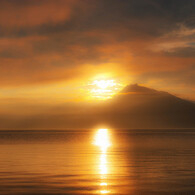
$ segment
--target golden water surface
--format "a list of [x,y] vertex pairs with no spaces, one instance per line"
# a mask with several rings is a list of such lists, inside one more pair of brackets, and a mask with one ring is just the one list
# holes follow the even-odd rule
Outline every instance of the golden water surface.
[[75,131],[0,131],[0,194],[66,194],[70,195],[85,194],[108,194],[125,195],[174,194],[195,194],[194,180],[195,178],[195,130],[123,130],[101,129],[93,129],[95,130]]

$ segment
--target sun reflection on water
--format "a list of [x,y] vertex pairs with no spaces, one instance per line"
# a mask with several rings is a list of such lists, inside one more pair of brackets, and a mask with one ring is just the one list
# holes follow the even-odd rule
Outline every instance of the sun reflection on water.
[[110,137],[109,139],[108,129],[99,129],[95,136],[94,144],[97,146],[99,146],[101,151],[100,153],[99,170],[99,174],[101,175],[100,179],[101,179],[100,185],[101,187],[100,194],[107,194],[111,191],[107,190],[108,183],[107,182],[108,167],[107,156],[107,149],[111,146]]
[[103,175],[108,173],[107,168],[107,156],[104,152],[104,154],[101,154],[100,159],[100,165],[99,170],[100,168],[100,174],[102,174]]
[[95,137],[95,141],[94,144],[100,147],[100,148],[102,152],[102,153],[106,153],[108,147],[111,146],[110,140],[109,137],[108,130],[106,129],[99,129]]

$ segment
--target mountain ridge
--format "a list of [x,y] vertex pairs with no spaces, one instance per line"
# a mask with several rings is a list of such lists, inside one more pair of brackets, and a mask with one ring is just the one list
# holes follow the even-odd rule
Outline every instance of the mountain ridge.
[[105,103],[103,107],[99,109],[99,116],[103,116],[102,122],[113,124],[113,126],[122,127],[142,128],[149,127],[183,127],[195,127],[195,122],[194,118],[195,114],[195,104],[187,100],[180,98],[169,93],[168,92],[160,91],[134,84],[135,85],[128,85],[117,94],[110,100]]
[[93,104],[79,103],[65,104],[50,108],[44,112],[36,113],[25,115],[18,114],[8,115],[0,115],[0,129],[46,129],[47,127],[50,129],[90,129],[96,127],[105,127],[119,129],[153,129],[155,128],[160,129],[164,128],[168,129],[173,128],[195,128],[195,104],[187,100],[175,96],[169,93],[137,85],[128,85],[111,99],[101,102]]

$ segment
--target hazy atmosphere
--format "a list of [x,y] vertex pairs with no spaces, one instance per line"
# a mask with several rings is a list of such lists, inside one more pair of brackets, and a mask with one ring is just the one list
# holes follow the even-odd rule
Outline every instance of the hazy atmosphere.
[[[138,104],[150,101],[145,93],[140,94],[139,89],[131,90],[126,93],[120,93],[127,86],[138,86],[167,92],[173,95],[191,102],[195,102],[195,27],[194,0],[161,0],[157,1],[153,0],[72,0],[0,0],[0,104],[1,108],[0,115],[0,129],[37,129],[58,128],[62,129],[77,126],[75,123],[82,113],[94,106],[108,102],[114,98],[120,105],[120,100],[115,96],[135,96],[139,94],[141,100]],[[183,115],[190,116],[194,111],[194,104],[182,107],[191,107],[190,111],[186,108]],[[103,120],[97,121],[94,118],[89,126],[84,123],[79,127],[83,128],[95,125]],[[161,122],[154,127],[172,127],[176,125],[168,123],[163,126]],[[117,125],[117,127],[133,127],[138,125]],[[130,99],[132,105],[136,98]],[[130,108],[131,115],[135,115]],[[188,127],[193,126],[191,121]],[[163,103],[159,101],[156,105]]]

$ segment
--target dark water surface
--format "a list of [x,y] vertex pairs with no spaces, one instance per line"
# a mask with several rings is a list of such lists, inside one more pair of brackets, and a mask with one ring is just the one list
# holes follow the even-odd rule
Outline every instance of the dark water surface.
[[188,195],[195,194],[195,130],[186,129],[182,130],[115,130],[109,129],[108,131],[111,144],[105,151],[101,151],[101,147],[93,144],[96,134],[98,130],[84,131],[0,131],[0,194],[69,194],[67,195],[88,194],[145,195],[157,194],[184,195]]

